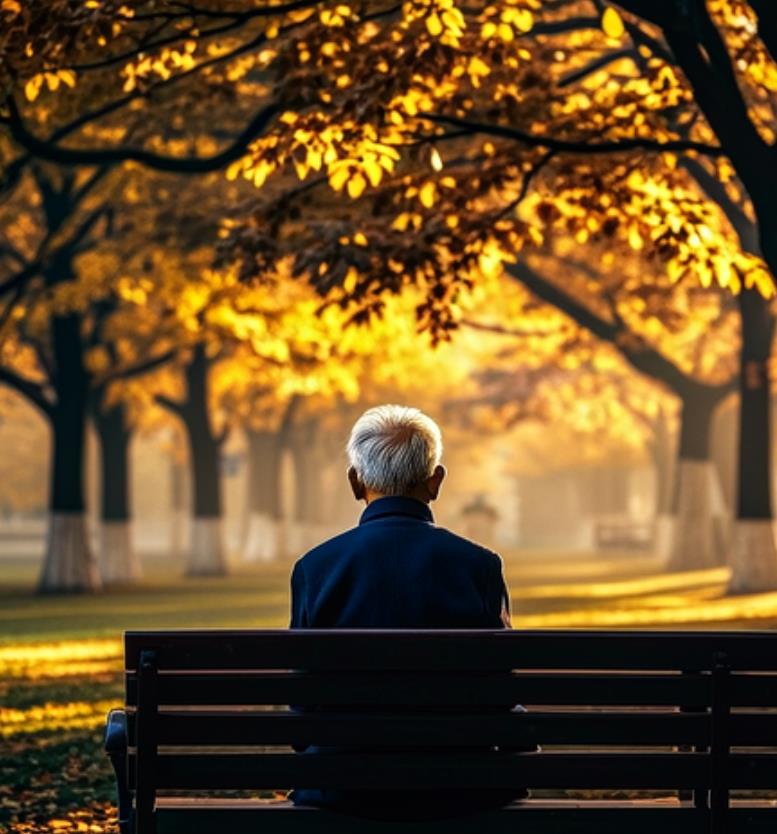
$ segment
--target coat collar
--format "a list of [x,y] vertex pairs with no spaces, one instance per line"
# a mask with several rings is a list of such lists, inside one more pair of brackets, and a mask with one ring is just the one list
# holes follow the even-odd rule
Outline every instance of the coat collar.
[[432,511],[428,505],[416,499],[398,496],[387,496],[373,501],[363,510],[359,521],[360,525],[378,518],[397,515],[408,516],[430,523],[434,522]]

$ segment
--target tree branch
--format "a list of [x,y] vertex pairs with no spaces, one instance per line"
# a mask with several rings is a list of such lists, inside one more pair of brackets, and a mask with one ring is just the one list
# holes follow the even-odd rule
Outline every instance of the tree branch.
[[758,34],[770,55],[773,61],[777,61],[777,5],[771,0],[749,0],[749,4],[755,13],[758,19]]
[[607,53],[594,60],[582,67],[569,73],[558,81],[557,86],[561,88],[575,83],[621,59],[634,57],[634,51],[630,48],[627,48]]
[[46,418],[51,419],[54,407],[46,395],[44,386],[20,375],[6,367],[0,366],[0,382],[13,389],[41,411]]
[[185,414],[185,407],[183,403],[172,399],[162,394],[157,394],[155,397],[155,401],[162,407],[181,419],[183,419]]
[[102,165],[134,161],[156,170],[191,174],[212,172],[219,169],[243,156],[247,148],[265,129],[273,118],[282,108],[281,104],[274,102],[261,109],[251,120],[235,141],[223,151],[207,157],[178,157],[159,154],[139,148],[120,146],[107,149],[85,149],[64,148],[57,144],[42,140],[30,133],[24,124],[13,97],[9,97],[8,104],[10,115],[8,122],[11,134],[16,142],[35,157],[65,165]]
[[557,335],[562,332],[561,328],[541,329],[530,329],[512,328],[497,324],[477,321],[470,319],[462,319],[458,324],[475,330],[519,338],[543,337]]
[[639,348],[627,348],[621,342],[624,336],[633,335],[624,328],[603,319],[542,276],[523,262],[505,265],[506,272],[522,284],[539,298],[567,315],[574,321],[600,339],[613,345],[636,370],[662,382],[678,396],[685,396],[690,388],[700,388],[711,392],[721,390],[723,386],[703,384],[688,376],[669,360],[656,350],[643,343]]
[[693,151],[713,158],[724,156],[725,152],[721,147],[699,142],[683,140],[671,140],[664,142],[642,138],[624,139],[597,142],[562,140],[547,136],[539,136],[511,127],[461,119],[455,117],[425,113],[420,116],[431,122],[468,130],[472,133],[479,133],[513,140],[530,147],[543,147],[558,153],[605,154],[638,150],[661,153],[666,152],[682,152]]
[[178,348],[173,348],[157,356],[151,358],[112,372],[107,375],[104,382],[130,379],[145,374],[166,364],[174,358],[178,352]]
[[680,166],[690,174],[708,198],[721,208],[737,235],[741,246],[743,250],[760,257],[761,253],[758,237],[758,229],[755,223],[747,216],[742,207],[732,200],[726,191],[724,184],[713,174],[708,171],[699,161],[686,157],[679,161]]
[[[765,167],[772,165],[763,158],[768,146],[763,142],[749,117],[746,106],[732,70],[728,53],[713,22],[706,16],[702,45],[687,28],[665,28],[664,35],[681,69],[691,85],[698,105],[735,167],[753,199],[763,187],[771,190],[769,179],[764,177]],[[697,3],[699,14],[707,14]]]

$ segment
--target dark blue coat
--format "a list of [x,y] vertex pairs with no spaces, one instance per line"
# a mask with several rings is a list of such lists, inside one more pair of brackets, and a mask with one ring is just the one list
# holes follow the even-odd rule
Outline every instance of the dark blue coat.
[[[499,629],[509,624],[509,598],[503,576],[501,559],[496,553],[434,524],[432,512],[426,504],[411,498],[387,497],[372,501],[362,513],[358,526],[317,546],[298,561],[293,568],[291,628],[404,628],[408,629],[461,628]],[[378,791],[324,791],[310,789],[293,791],[292,798],[296,804],[330,806],[362,815],[412,817],[445,814],[446,807],[463,807],[462,795],[439,791],[402,796],[392,792],[389,799]],[[471,807],[502,804],[511,799],[502,792],[471,793]],[[309,754],[321,748],[307,748]]]
[[509,600],[503,576],[501,559],[496,553],[436,525],[428,505],[411,498],[387,497],[371,502],[363,512],[358,526],[317,546],[296,562],[292,575],[292,605],[291,628],[503,628],[503,606],[509,612]]

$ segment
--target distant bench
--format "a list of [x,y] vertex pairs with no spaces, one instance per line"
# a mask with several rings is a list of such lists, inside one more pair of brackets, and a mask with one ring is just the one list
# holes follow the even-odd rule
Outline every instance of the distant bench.
[[648,548],[653,544],[654,534],[654,522],[638,522],[624,517],[616,518],[609,517],[596,520],[594,524],[594,544],[600,548]]
[[[763,799],[766,792],[777,798],[777,633],[760,632],[284,631],[209,631],[128,632],[125,636],[127,709],[109,714],[105,745],[117,772],[121,832],[203,834],[380,834],[481,834],[590,832],[594,834],[773,834],[777,829],[777,800]],[[417,789],[530,787],[535,797],[487,814],[437,822],[380,823],[255,798],[257,791],[292,787]],[[429,746],[429,753],[388,752],[299,755],[288,747],[310,743],[386,747]],[[524,746],[542,744],[538,753],[470,753],[446,748],[483,745]],[[588,799],[591,789],[626,792],[627,800]],[[551,791],[558,797],[568,791],[590,791],[580,799],[541,799],[536,794]],[[289,711],[285,704],[325,706],[328,711],[305,713]],[[525,703],[527,714],[486,709]],[[407,713],[409,706],[442,708],[434,715]],[[215,799],[212,793],[227,790],[244,795]],[[454,818],[456,806],[439,812]],[[751,791],[743,799],[730,792]]]

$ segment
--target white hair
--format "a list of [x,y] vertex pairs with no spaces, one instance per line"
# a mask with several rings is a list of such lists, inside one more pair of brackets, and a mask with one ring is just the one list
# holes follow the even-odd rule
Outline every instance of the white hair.
[[434,421],[418,409],[397,405],[382,405],[368,410],[359,418],[353,427],[347,446],[348,459],[364,486],[373,491],[385,495],[402,495],[431,476],[439,463],[442,453],[442,443],[440,429]]

